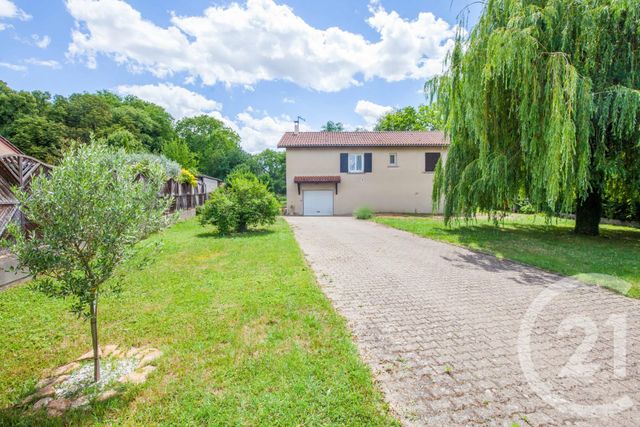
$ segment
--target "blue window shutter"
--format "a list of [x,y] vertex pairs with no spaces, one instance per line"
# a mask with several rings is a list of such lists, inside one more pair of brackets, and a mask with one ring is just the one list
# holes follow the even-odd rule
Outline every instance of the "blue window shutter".
[[348,153],[340,153],[340,172],[343,173],[348,173]]
[[428,172],[434,172],[438,161],[440,158],[440,153],[436,152],[432,152],[430,153],[425,153],[425,171]]
[[365,173],[369,173],[372,172],[372,153],[364,153],[364,171]]

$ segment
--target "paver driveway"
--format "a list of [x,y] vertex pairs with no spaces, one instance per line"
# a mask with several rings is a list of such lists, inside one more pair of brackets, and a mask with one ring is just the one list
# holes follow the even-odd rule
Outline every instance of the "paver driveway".
[[638,425],[640,421],[640,375],[638,362],[640,302],[597,287],[567,284],[553,285],[560,277],[527,267],[369,222],[340,217],[288,217],[296,236],[325,293],[349,323],[362,356],[371,367],[392,408],[406,425],[511,425],[514,421],[521,425]]

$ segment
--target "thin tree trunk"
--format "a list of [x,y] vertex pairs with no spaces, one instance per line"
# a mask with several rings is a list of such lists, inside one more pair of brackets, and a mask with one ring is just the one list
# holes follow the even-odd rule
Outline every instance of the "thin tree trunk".
[[602,199],[600,189],[595,188],[590,191],[585,199],[577,201],[576,212],[575,233],[579,234],[596,236],[599,235],[599,225],[602,212]]
[[100,380],[100,357],[99,350],[98,331],[97,327],[98,307],[98,293],[95,291],[93,300],[91,306],[91,329],[93,350],[94,370],[94,381],[97,382]]

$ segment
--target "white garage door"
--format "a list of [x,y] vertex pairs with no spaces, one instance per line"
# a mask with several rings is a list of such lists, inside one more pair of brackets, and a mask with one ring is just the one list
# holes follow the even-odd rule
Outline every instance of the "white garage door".
[[305,216],[328,216],[333,215],[333,191],[323,191],[318,190],[314,191],[303,191],[303,212]]

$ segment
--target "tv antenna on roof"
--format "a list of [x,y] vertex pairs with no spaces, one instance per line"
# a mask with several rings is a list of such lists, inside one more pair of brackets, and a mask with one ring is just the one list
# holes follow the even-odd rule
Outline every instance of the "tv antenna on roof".
[[295,127],[295,133],[298,134],[299,132],[299,130],[300,120],[305,121],[306,121],[304,118],[298,115],[296,120],[294,121]]

